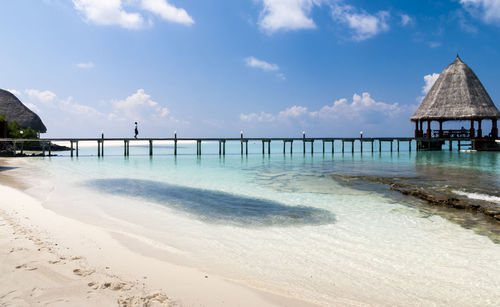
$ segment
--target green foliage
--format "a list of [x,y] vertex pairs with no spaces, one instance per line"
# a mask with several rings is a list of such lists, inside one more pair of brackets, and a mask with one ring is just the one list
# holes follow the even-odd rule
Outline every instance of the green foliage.
[[0,115],[0,122],[6,122],[7,121],[5,116],[4,115]]
[[[23,129],[16,121],[11,121],[13,122],[8,122],[8,137],[11,138],[18,138],[33,139],[37,139],[38,135],[36,131],[30,127],[26,128]],[[23,131],[22,135],[21,131]]]

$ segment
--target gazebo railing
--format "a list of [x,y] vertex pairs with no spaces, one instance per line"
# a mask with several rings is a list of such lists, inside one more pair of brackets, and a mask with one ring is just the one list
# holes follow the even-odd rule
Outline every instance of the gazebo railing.
[[447,130],[433,130],[433,137],[444,138],[469,138],[471,135],[471,130],[461,129],[452,130],[454,129],[451,129]]

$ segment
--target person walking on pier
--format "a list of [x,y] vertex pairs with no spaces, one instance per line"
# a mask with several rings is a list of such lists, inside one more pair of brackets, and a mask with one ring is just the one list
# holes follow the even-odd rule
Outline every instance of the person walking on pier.
[[137,139],[137,135],[139,134],[137,124],[137,122],[135,122],[135,133],[134,138]]

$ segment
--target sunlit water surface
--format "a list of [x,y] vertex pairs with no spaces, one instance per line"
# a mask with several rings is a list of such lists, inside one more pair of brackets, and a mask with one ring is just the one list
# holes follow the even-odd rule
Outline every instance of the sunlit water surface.
[[[131,146],[131,157],[124,158],[122,147],[105,147],[105,158],[97,158],[95,147],[82,147],[79,158],[66,156],[30,159],[25,167],[14,171],[30,177],[34,185],[28,192],[41,198],[44,206],[59,213],[106,228],[132,249],[162,259],[199,268],[255,287],[324,305],[359,305],[367,303],[378,305],[444,305],[479,306],[496,305],[500,300],[500,245],[495,243],[494,237],[498,229],[494,224],[473,214],[427,210],[425,205],[413,199],[392,194],[385,186],[373,190],[340,185],[330,175],[337,174],[403,177],[440,175],[435,184],[457,184],[456,191],[497,198],[500,185],[500,157],[499,153],[418,152],[369,152],[352,154],[330,153],[322,154],[321,143],[313,155],[301,153],[301,144],[294,145],[294,155],[283,154],[281,144],[273,144],[272,155],[261,155],[261,143],[251,143],[249,156],[239,156],[239,144],[228,144],[226,157],[218,157],[218,144],[203,144],[203,157],[196,157],[194,144],[183,144],[175,158],[169,145],[155,145],[154,156],[148,157],[148,146]],[[443,171],[464,178],[465,182],[442,180]],[[475,221],[470,228],[456,221],[468,218]]]

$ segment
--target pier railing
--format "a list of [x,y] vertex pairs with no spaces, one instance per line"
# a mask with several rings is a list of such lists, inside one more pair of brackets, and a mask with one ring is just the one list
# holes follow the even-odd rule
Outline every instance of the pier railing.
[[[97,156],[104,156],[104,143],[108,141],[119,141],[123,142],[123,150],[124,156],[130,156],[130,143],[140,141],[149,143],[149,155],[153,156],[155,141],[168,141],[172,142],[174,146],[173,151],[174,156],[178,154],[178,142],[196,142],[196,155],[202,155],[202,142],[218,142],[219,155],[226,155],[226,142],[240,142],[241,155],[248,155],[248,142],[260,142],[262,147],[262,154],[271,154],[271,142],[281,142],[283,146],[282,154],[293,153],[293,142],[302,142],[302,152],[306,154],[308,146],[310,149],[309,153],[314,154],[314,143],[322,142],[322,154],[328,151],[335,152],[335,144],[341,146],[341,152],[345,153],[345,143],[351,144],[350,149],[353,154],[355,151],[355,142],[359,143],[359,152],[364,152],[367,145],[369,151],[374,152],[374,143],[378,141],[378,151],[381,152],[383,143],[389,143],[391,153],[393,150],[400,151],[400,143],[407,143],[410,153],[412,149],[412,142],[416,139],[407,137],[357,138],[308,137],[296,138],[246,138],[242,137],[238,138],[179,138],[175,137],[173,138],[52,138],[30,139],[14,139],[6,138],[0,139],[0,142],[8,142],[13,143],[14,151],[20,149],[22,154],[24,144],[28,142],[39,142],[42,153],[45,157],[46,150],[51,155],[52,148],[51,144],[55,142],[66,142],[70,144],[70,156],[79,155],[79,142],[96,142],[97,146]],[[396,149],[392,148],[396,142]]]

